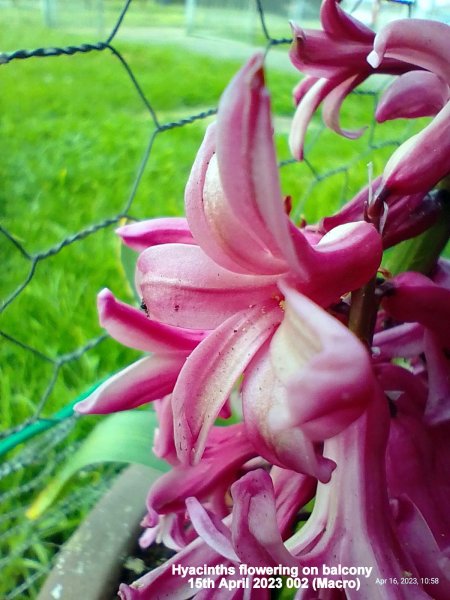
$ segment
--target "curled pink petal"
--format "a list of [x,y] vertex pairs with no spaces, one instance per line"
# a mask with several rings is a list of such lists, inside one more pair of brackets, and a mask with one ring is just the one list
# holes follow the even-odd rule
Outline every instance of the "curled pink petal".
[[253,57],[238,73],[224,92],[219,105],[216,144],[216,151],[219,171],[224,193],[234,214],[247,227],[250,240],[254,234],[272,255],[280,257],[279,241],[274,239],[268,215],[282,213],[286,219],[281,194],[270,117],[270,102],[268,92],[264,85],[263,56],[258,54]]
[[288,410],[288,395],[286,387],[276,378],[271,362],[267,342],[253,360],[246,372],[242,391],[244,419],[248,436],[260,455],[273,464],[304,474],[311,475],[321,481],[326,482],[330,480],[332,472],[335,466],[333,462],[323,457],[319,446],[306,437],[301,428],[289,426],[281,430],[272,428],[273,414]]
[[[286,268],[282,260],[276,258],[267,251],[261,241],[253,236],[251,230],[240,220],[236,217],[224,192],[221,181],[215,154],[215,123],[208,129],[193,166],[186,189],[185,200],[186,215],[193,235],[206,254],[222,267],[238,273],[255,273],[266,274],[283,272]],[[228,150],[234,153],[234,147]],[[251,240],[249,244],[249,235]]]
[[352,91],[366,78],[365,74],[357,74],[352,76],[335,87],[327,96],[324,101],[322,114],[324,123],[328,128],[345,137],[351,139],[358,139],[368,127],[363,127],[351,130],[341,128],[340,123],[340,110],[342,103],[348,95]]
[[[321,239],[315,246],[309,248],[308,255],[309,278],[305,280],[298,276],[296,286],[300,291],[322,306],[326,306],[338,300],[341,295],[357,289],[369,281],[375,274],[381,261],[382,253],[382,239],[374,226],[363,221],[338,225],[325,235]],[[302,232],[298,231],[295,240],[297,247],[299,262],[305,250]]]
[[367,403],[373,394],[373,376],[367,351],[361,342],[344,326],[309,299],[284,284],[281,288],[286,298],[286,307],[285,318],[273,337],[271,344],[271,356],[275,372],[281,381],[287,386],[289,395],[289,410],[280,413],[274,412],[271,415],[275,427],[279,430],[288,425],[301,427],[303,433],[313,441],[321,441],[337,434],[360,416],[367,407]]
[[443,107],[449,98],[450,93],[449,86],[439,77],[433,73],[426,71],[412,71],[399,76],[384,93],[376,108],[376,121],[381,122],[398,118],[413,118],[436,115]]
[[188,226],[186,219],[181,217],[169,217],[165,218],[156,218],[125,225],[115,230],[125,244],[134,250],[141,252],[150,246],[169,243],[194,243],[193,238]]
[[146,519],[147,525],[155,525],[158,520],[158,514],[165,514],[175,511],[184,510],[186,498],[195,495],[200,500],[204,500],[217,488],[221,490],[223,495],[231,484],[244,463],[255,456],[255,450],[247,439],[243,425],[239,424],[225,428],[219,427],[214,428],[208,442],[203,460],[195,465],[177,465],[154,482],[147,497],[147,506],[149,513]]
[[153,406],[158,418],[159,427],[155,429],[152,452],[158,457],[162,458],[173,465],[178,464],[173,432],[173,413],[171,403],[171,394],[160,400],[155,400]]
[[371,70],[366,61],[366,56],[370,52],[372,39],[368,39],[363,42],[359,39],[343,39],[327,32],[308,29],[304,30],[295,25],[291,24],[294,41],[290,51],[290,58],[295,67],[303,73],[315,77],[321,77],[330,78],[339,77],[343,79],[349,77],[356,69],[359,73],[365,68],[368,74]]
[[384,57],[411,63],[434,73],[450,84],[450,65],[448,59],[450,27],[442,22],[420,19],[400,19],[389,23],[376,34],[373,46],[373,50],[366,59],[375,68],[380,64]]
[[378,193],[382,195],[393,193],[400,193],[407,194],[430,190],[433,186],[447,175],[449,171],[450,155],[450,103],[449,101],[428,126],[424,128],[421,132],[411,137],[398,148],[390,158],[384,170],[382,186]]
[[186,498],[186,506],[192,523],[197,532],[208,545],[219,554],[230,560],[238,562],[239,559],[234,550],[231,541],[231,532],[219,521],[213,518],[198,500],[194,497]]
[[[302,280],[309,280],[316,265],[310,264],[310,246],[304,235],[299,232],[297,241],[293,239],[294,229],[285,211],[281,195],[270,116],[270,102],[264,83],[261,56],[255,56],[240,72],[227,89],[222,100],[224,110],[219,110],[217,137],[217,160],[224,191],[236,215],[250,230],[256,232],[261,242],[264,242],[274,255],[284,258],[285,262]],[[242,148],[240,160],[236,160],[235,146]]]
[[307,76],[300,80],[300,81],[295,87],[293,91],[293,97],[295,105],[298,105],[303,98],[306,94],[319,79],[318,77]]
[[99,293],[97,303],[100,323],[114,339],[129,347],[148,352],[176,352],[192,350],[206,335],[205,331],[177,328],[149,319],[143,312],[117,300],[107,288]]
[[272,333],[282,318],[282,311],[274,300],[272,303],[261,304],[236,314],[223,323],[205,339],[205,343],[200,345],[191,354],[177,381],[172,400],[174,415],[174,429],[179,458],[184,462],[197,463],[200,459],[204,449],[207,436],[222,406],[230,394],[236,381],[257,350]]
[[426,422],[431,425],[435,425],[450,422],[450,362],[443,351],[436,336],[429,331],[425,331],[425,353],[427,361],[429,386],[429,393],[425,416]]
[[372,30],[343,10],[336,0],[323,0],[320,11],[320,18],[323,29],[328,33],[339,38],[346,38],[368,43],[372,42],[375,34]]
[[75,405],[74,410],[81,414],[104,414],[131,409],[163,397],[172,391],[179,373],[186,359],[186,353],[169,353],[156,355],[139,360],[110,378],[96,389],[89,397]]
[[284,546],[277,524],[275,500],[272,479],[264,470],[258,469],[247,474],[234,483],[231,489],[234,502],[232,528],[232,537],[235,550],[242,562],[250,565],[266,567],[272,565],[297,565],[297,561]]
[[417,356],[423,352],[424,342],[423,340],[424,332],[422,325],[415,323],[405,323],[389,329],[375,333],[372,346],[374,356],[383,360],[388,360],[395,358],[402,357],[406,359]]
[[316,78],[314,83],[308,89],[299,102],[292,122],[289,137],[289,145],[292,155],[298,160],[304,159],[304,146],[307,129],[312,117],[322,101],[330,92],[335,86],[334,80],[330,80],[323,78]]
[[[179,551],[187,545],[191,541],[186,534],[185,526],[186,524],[184,514],[176,513],[169,515],[164,515],[160,517],[158,525],[154,527],[147,527],[139,539],[139,546],[142,548],[147,548],[154,543],[163,544],[168,548],[172,550]],[[145,519],[140,525],[145,526]]]
[[391,280],[392,290],[383,300],[383,305],[386,311],[397,320],[409,322],[417,322],[433,331],[438,337],[442,345],[450,348],[450,290],[440,287],[427,277],[418,273],[409,272],[400,274]]
[[198,246],[181,244],[169,244],[161,246],[155,246],[146,250],[140,255],[137,265],[136,283],[146,304],[149,315],[152,319],[177,327],[213,329],[230,316],[248,306],[262,301],[277,293],[274,277],[268,276],[259,276],[232,273],[213,262]]
[[285,469],[273,466],[270,472],[274,487],[278,526],[284,540],[287,533],[291,528],[297,517],[299,509],[303,507],[314,497],[316,489],[316,482],[314,478]]
[[[291,233],[291,224],[285,210],[281,192],[273,136],[273,130],[270,113],[270,99],[264,84],[264,78],[262,56],[256,54],[236,76],[223,95],[219,110],[217,130],[217,161],[224,193],[236,217],[245,225],[249,232],[255,232],[258,238],[272,254],[282,261],[283,268],[279,273],[286,272],[288,264],[304,277],[308,277],[307,250],[308,245],[305,240],[302,259],[298,261]],[[235,148],[241,148],[240,154],[236,155]]]

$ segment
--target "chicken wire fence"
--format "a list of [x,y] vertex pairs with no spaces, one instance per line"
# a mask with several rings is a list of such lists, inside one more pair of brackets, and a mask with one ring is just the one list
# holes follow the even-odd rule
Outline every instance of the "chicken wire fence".
[[[217,99],[208,107],[186,94],[180,107],[169,109],[161,103],[158,88],[141,84],[142,69],[158,72],[166,79],[163,55],[150,64],[138,63],[143,47],[132,53],[128,44],[121,50],[121,28],[135,6],[128,0],[122,7],[111,33],[100,42],[47,45],[46,40],[34,50],[14,49],[0,53],[0,79],[10,74],[9,94],[3,95],[1,116],[3,201],[1,205],[0,241],[2,252],[1,398],[0,467],[0,598],[35,598],[57,552],[118,473],[120,465],[101,466],[82,472],[58,502],[36,520],[27,518],[26,509],[64,461],[74,453],[97,420],[93,418],[76,419],[71,406],[96,383],[133,360],[138,355],[117,345],[98,328],[94,297],[103,286],[116,286],[119,297],[132,294],[122,268],[113,228],[125,219],[136,220],[161,214],[173,215],[181,213],[183,189],[196,151],[206,127],[216,113]],[[284,89],[274,86],[275,127],[283,185],[294,181],[293,211],[296,218],[318,219],[325,205],[337,208],[367,181],[367,162],[382,166],[393,149],[412,132],[406,127],[402,134],[378,127],[373,118],[360,142],[341,141],[325,130],[319,120],[314,121],[304,163],[291,160],[286,142],[291,115],[277,109],[277,93],[287,95],[295,79],[294,69],[289,70],[287,52],[288,37],[272,37],[271,16],[263,1],[254,1],[268,64],[268,83],[287,80]],[[88,63],[94,66],[87,74],[106,87],[101,75],[107,60],[119,82],[120,96],[111,98],[105,116],[93,92],[94,79],[82,90],[75,74]],[[353,95],[352,116],[362,107],[373,112],[383,80]],[[172,97],[180,93],[180,80],[185,76],[184,67],[165,82]],[[27,103],[21,90],[31,81],[33,69],[41,69],[41,87],[30,89]],[[80,99],[78,91],[87,99],[87,108],[73,121],[70,117]],[[28,116],[48,124],[38,135],[31,131]],[[43,67],[49,61],[60,61],[60,69],[51,75]],[[66,83],[71,90],[61,109],[57,101]],[[95,177],[85,170],[85,163],[99,163]],[[113,142],[105,141],[100,133],[111,128]],[[224,69],[222,58],[216,58],[217,71]],[[45,165],[41,180],[33,171]],[[163,201],[156,207],[153,198],[162,194]],[[123,106],[132,105],[130,118]],[[49,91],[42,102],[42,89]],[[247,47],[247,57],[255,50]]]

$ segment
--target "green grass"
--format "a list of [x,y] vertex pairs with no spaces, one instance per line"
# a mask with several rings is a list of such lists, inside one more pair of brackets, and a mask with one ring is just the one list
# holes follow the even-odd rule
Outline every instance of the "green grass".
[[[2,98],[1,135],[5,158],[0,165],[2,221],[5,226],[32,254],[52,247],[68,236],[119,213],[124,207],[154,124],[137,95],[120,63],[108,52],[87,55],[12,62],[1,69]],[[95,293],[106,285],[122,298],[126,292],[118,257],[118,243],[110,227],[71,245],[54,256],[39,263],[33,281],[5,312],[4,331],[54,358],[76,348],[100,332],[96,319]],[[124,45],[122,51],[151,102],[162,124],[215,105],[226,82],[238,66],[235,62],[223,63],[219,71],[213,59],[198,56],[182,61],[178,49]],[[184,187],[196,150],[201,141],[206,124],[201,122],[158,135],[140,187],[130,211],[136,218],[181,214]],[[80,359],[79,366],[83,376],[78,378],[66,368],[61,385],[47,404],[50,413],[80,392],[85,382],[92,382],[130,360],[130,354],[118,346],[107,351],[107,358]],[[50,366],[42,364],[41,376],[30,379],[30,373],[35,372],[40,360],[8,344],[8,363],[13,369],[16,394],[32,406],[46,385]],[[2,237],[2,250],[7,259],[2,279],[2,291],[9,294],[26,275],[30,264]],[[14,411],[20,423],[24,413]]]
[[[123,212],[154,124],[118,59],[107,51],[57,58],[35,58],[0,66],[0,153],[0,222],[32,254],[53,248],[69,236]],[[125,301],[134,302],[119,261],[119,245],[110,226],[73,243],[38,264],[31,282],[3,313],[1,330],[54,361],[77,349],[101,333],[96,314],[95,296],[106,285]],[[117,45],[139,81],[161,124],[174,121],[215,106],[225,86],[241,63],[187,52],[182,46],[125,43],[118,39]],[[369,147],[369,133],[357,141],[344,140],[332,132],[322,131],[319,115],[313,121],[307,142],[307,155],[316,175],[304,164],[288,165],[281,170],[283,192],[293,196],[297,216],[304,214],[312,221],[337,208],[367,181],[366,163],[372,160],[378,174],[394,146],[375,152]],[[188,174],[205,129],[207,120],[157,134],[145,172],[129,212],[135,219],[183,213],[183,193]],[[38,354],[2,339],[0,391],[1,430],[13,427],[33,416],[53,376],[54,365]],[[47,523],[19,523],[17,533],[5,538],[2,554],[13,554],[32,533],[36,537],[31,548],[8,564],[6,575],[0,578],[0,598],[21,583],[36,567],[50,561],[55,545],[65,538],[88,507],[81,501],[77,510],[65,518],[57,510]],[[63,365],[41,412],[47,417],[75,398],[95,382],[134,360],[138,353],[109,340]],[[9,27],[2,30],[1,50],[41,46],[78,44],[86,39],[60,30],[49,30],[38,23],[36,15],[2,9],[0,16],[8,19]],[[273,71],[267,75],[275,113],[280,118],[276,141],[280,161],[290,158],[287,142],[288,122],[292,115],[291,92],[297,76]],[[25,279],[31,265],[10,241],[0,235],[0,251],[3,258],[1,297],[7,297]],[[359,95],[345,102],[342,117],[344,125],[372,123],[373,98]],[[405,137],[404,122],[374,128],[373,141],[380,143]],[[42,464],[17,472],[1,483],[0,492],[25,484],[41,471]],[[153,24],[178,25],[179,7],[162,15],[161,11]],[[88,418],[78,425],[69,443],[82,438],[91,425]],[[137,12],[126,21],[126,26],[142,25]],[[14,509],[14,500],[4,503],[3,510],[6,515]],[[34,492],[26,492],[21,501],[29,502]],[[15,519],[3,521],[6,532]],[[58,462],[58,454],[52,453],[47,459]],[[326,175],[344,165],[347,170]]]
[[[0,125],[1,160],[0,216],[3,225],[30,254],[49,250],[70,236],[122,211],[127,201],[154,124],[121,64],[109,51],[85,55],[18,61],[0,67],[1,102]],[[2,314],[2,330],[31,348],[27,350],[2,338],[0,392],[1,431],[19,425],[34,415],[52,379],[55,366],[38,352],[54,361],[79,348],[101,333],[96,317],[95,296],[106,285],[124,300],[133,301],[120,265],[118,241],[110,227],[73,243],[38,264],[31,282]],[[6,597],[41,569],[46,570],[58,545],[69,535],[92,501],[88,488],[96,486],[95,473],[79,484],[87,499],[65,509],[57,507],[37,523],[29,523],[22,513],[37,491],[27,489],[48,462],[55,469],[60,459],[59,449],[38,457],[37,463],[21,469],[0,482],[0,498],[9,490],[19,490],[16,495],[2,502],[1,554],[9,560],[3,564],[0,582],[0,597]],[[171,122],[217,105],[222,90],[239,65],[238,61],[221,61],[197,55],[188,56],[178,47],[142,46],[117,42],[118,47],[129,64],[162,123]],[[207,123],[199,122],[158,134],[130,213],[137,218],[182,213],[184,185]],[[136,359],[137,353],[109,340],[63,365],[40,414],[48,417],[100,379]],[[11,27],[3,31],[1,50],[40,46],[78,44],[86,39],[57,30],[47,30],[29,16],[23,20],[18,12],[10,14]],[[31,264],[6,237],[0,236],[0,250],[4,259],[1,281],[1,297],[9,296],[26,277]],[[92,426],[91,419],[82,419],[64,445],[71,446]],[[21,461],[26,444],[9,453],[6,459]],[[22,597],[35,597],[37,582]],[[51,473],[37,487],[43,486]]]

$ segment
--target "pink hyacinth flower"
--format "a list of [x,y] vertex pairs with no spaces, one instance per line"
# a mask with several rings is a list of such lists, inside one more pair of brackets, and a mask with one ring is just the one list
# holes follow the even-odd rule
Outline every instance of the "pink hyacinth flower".
[[375,117],[378,122],[382,122],[398,118],[414,118],[428,116],[435,116],[443,107],[449,99],[450,92],[449,85],[440,77],[434,73],[427,71],[417,71],[408,72],[396,78],[383,95],[377,106]]
[[[442,203],[438,194],[419,193],[404,195],[397,195],[391,194],[386,201],[386,207],[387,215],[384,221],[381,233],[384,249],[390,248],[400,242],[418,235],[433,225],[442,215]],[[377,190],[381,186],[382,177],[377,177],[371,184],[365,187],[352,199],[343,206],[335,215],[324,217],[317,227],[318,232],[324,234],[330,231],[337,226],[342,224],[361,220],[369,209],[369,202],[373,190]]]
[[[385,59],[398,60],[409,60],[420,68],[430,72],[434,76],[429,89],[436,95],[436,106],[441,108],[432,122],[420,133],[406,141],[392,156],[385,168],[382,185],[379,194],[384,195],[393,192],[409,193],[423,190],[427,191],[449,173],[450,151],[450,105],[448,101],[450,80],[450,46],[448,42],[450,34],[450,27],[442,23],[417,19],[393,21],[383,28],[375,37],[373,50],[366,59],[376,69]],[[396,92],[391,99],[395,109],[397,102]]]
[[[286,278],[292,287],[325,307],[345,293],[361,286],[375,274],[381,255],[381,240],[374,227],[363,221],[337,226],[314,245],[290,220],[284,209],[274,148],[269,99],[264,83],[262,57],[258,55],[251,59],[232,81],[221,99],[216,127],[209,128],[192,171],[186,192],[187,219],[196,244],[163,244],[146,249],[138,259],[137,284],[144,299],[150,317],[173,326],[212,329],[211,333],[191,354],[179,374],[172,398],[178,455],[183,462],[194,464],[200,460],[210,429],[241,374],[246,370],[253,357],[272,336],[283,319],[281,281]],[[362,406],[354,413],[349,409],[344,423],[354,418]],[[236,156],[235,147],[241,148],[241,153]],[[242,227],[249,233],[244,237]]]
[[296,89],[294,95],[298,105],[290,133],[290,145],[293,155],[300,161],[303,157],[304,139],[309,122],[319,106],[323,101],[323,120],[329,128],[344,136],[352,138],[359,137],[364,130],[344,131],[339,124],[339,109],[346,96],[369,76],[375,72],[400,76],[383,96],[377,111],[378,120],[383,121],[391,118],[436,115],[434,120],[420,133],[403,143],[386,165],[378,196],[383,199],[393,194],[409,195],[419,192],[427,192],[449,173],[450,149],[450,116],[449,99],[450,71],[449,66],[450,50],[449,45],[450,27],[442,23],[417,19],[400,20],[388,24],[376,35],[344,12],[334,0],[324,0],[321,11],[322,31],[304,30],[294,26],[294,42],[291,52],[291,61],[307,76]]
[[111,292],[105,288],[98,296],[98,311],[101,324],[113,338],[127,346],[153,354],[140,360],[110,378],[102,384],[86,399],[74,406],[76,411],[83,414],[101,414],[130,409],[163,397],[172,391],[179,373],[188,355],[205,337],[205,332],[193,330],[179,329],[151,320],[141,311],[116,300]]
[[450,348],[450,290],[435,283],[429,278],[418,273],[408,272],[401,274],[390,280],[388,292],[383,301],[383,306],[388,313],[397,320],[405,322],[416,322],[429,329],[436,335],[443,348]]
[[[335,0],[323,0],[320,15],[322,30],[302,29],[295,25],[292,26],[294,39],[290,54],[291,61],[306,77],[293,92],[297,107],[293,121],[289,141],[292,155],[299,160],[303,159],[305,135],[311,118],[323,101],[323,119],[327,127],[339,134],[351,139],[359,138],[365,130],[365,127],[354,130],[343,129],[340,124],[339,113],[343,101],[351,92],[374,72],[372,65],[368,64],[366,58],[372,49],[375,33],[343,10]],[[377,67],[377,72],[389,74],[400,74],[410,70],[409,60],[403,61],[387,58]]]
[[[240,578],[238,569],[241,562],[260,566],[275,565],[284,563],[296,565],[298,561],[283,547],[283,540],[290,532],[289,524],[301,508],[310,500],[314,490],[313,481],[298,474],[273,468],[269,476],[263,469],[252,470],[236,481],[231,488],[233,503],[233,513],[220,520],[214,512],[204,508],[195,497],[187,498],[186,505],[190,518],[199,536],[164,564],[145,575],[130,586],[122,585],[119,594],[122,600],[150,600],[158,596],[182,599],[192,598],[193,593],[186,578],[173,573],[173,567],[217,566],[218,572],[234,567],[235,575],[209,575],[216,585],[214,589],[201,591],[197,597],[204,599],[242,600],[249,596],[249,590],[219,588],[220,579],[234,580]],[[270,593],[266,590],[259,590],[258,599],[270,599]],[[259,544],[262,535],[264,539],[264,547]]]
[[450,169],[450,102],[447,102],[431,123],[419,133],[411,137],[398,148],[390,158],[384,170],[382,183],[377,193],[381,198],[393,193],[400,193],[407,194],[420,191],[428,191],[449,173]]
[[[288,275],[300,291],[326,307],[343,294],[362,285],[375,273],[381,259],[381,246],[378,234],[371,225],[363,221],[336,227],[317,244],[311,244],[306,235],[291,222],[285,212],[280,186],[273,139],[269,98],[264,83],[261,55],[253,58],[237,75],[224,93],[219,109],[217,126],[209,130],[196,160],[186,191],[186,208],[188,223],[198,246],[173,244],[151,247],[143,253],[138,261],[137,284],[153,319],[181,327],[213,328],[239,310],[277,296],[276,281]],[[242,148],[238,157],[235,147]]]
[[261,350],[247,369],[242,393],[243,397],[244,417],[249,436],[260,454],[274,464],[312,475],[321,481],[329,481],[334,466],[333,462],[322,457],[320,443],[344,429],[365,410],[372,393],[373,381],[368,353],[360,341],[344,326],[318,306],[288,286],[281,286],[285,299],[285,316],[269,344]]

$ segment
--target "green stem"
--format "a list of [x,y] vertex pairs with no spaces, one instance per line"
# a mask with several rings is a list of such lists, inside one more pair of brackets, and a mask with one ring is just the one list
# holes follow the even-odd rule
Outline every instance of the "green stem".
[[[450,175],[439,183],[436,200],[440,203],[442,211],[440,219],[431,227],[419,236],[401,243],[383,261],[383,266],[393,275],[407,271],[419,272],[427,275],[431,273],[447,243],[450,235]],[[376,276],[364,286],[351,294],[351,305],[349,319],[349,329],[365,344],[370,347],[372,342],[380,300],[376,294]]]
[[364,286],[351,293],[351,305],[349,317],[349,329],[366,345],[370,348],[374,332],[379,301],[375,293],[376,287],[376,277],[374,277]]

